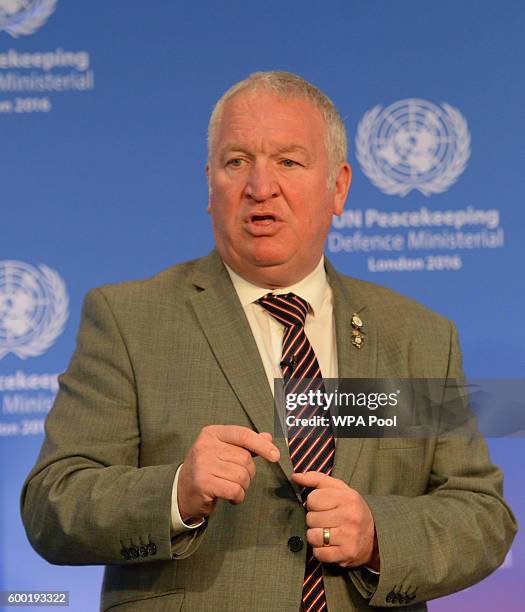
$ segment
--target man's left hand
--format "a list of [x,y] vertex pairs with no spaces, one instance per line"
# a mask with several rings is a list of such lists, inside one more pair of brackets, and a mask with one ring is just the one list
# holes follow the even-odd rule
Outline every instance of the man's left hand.
[[[307,540],[312,547],[314,556],[322,563],[336,563],[344,567],[355,567],[364,565],[379,572],[379,557],[373,517],[370,509],[360,494],[341,480],[319,472],[294,473],[291,478],[299,486],[313,489],[307,497]],[[323,546],[323,528],[330,529],[330,544]]]

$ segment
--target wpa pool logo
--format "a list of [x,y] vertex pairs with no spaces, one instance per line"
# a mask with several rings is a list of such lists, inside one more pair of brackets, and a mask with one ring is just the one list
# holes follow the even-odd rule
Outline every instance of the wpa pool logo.
[[403,99],[385,108],[377,105],[364,115],[358,126],[356,140],[356,156],[365,175],[384,193],[403,197],[413,190],[417,190],[426,196],[446,191],[458,178],[465,169],[471,153],[471,142],[466,120],[457,109],[443,102],[440,107],[428,101],[419,99]]
[[64,281],[56,271],[45,265],[39,265],[38,268],[20,261],[0,261],[0,360],[10,352],[22,359],[41,355],[52,346],[63,330],[68,317],[68,309],[69,301]]
[[45,23],[50,15],[54,12],[58,0],[0,0],[0,31],[5,31],[15,38],[21,35],[28,35],[32,34]]

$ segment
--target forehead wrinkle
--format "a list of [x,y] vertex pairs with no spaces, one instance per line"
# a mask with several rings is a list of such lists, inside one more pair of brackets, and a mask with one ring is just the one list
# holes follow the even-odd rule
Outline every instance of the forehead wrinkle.
[[312,151],[300,144],[292,143],[288,144],[285,144],[277,148],[276,152],[277,154],[294,153],[301,153],[309,157],[311,157],[313,153]]
[[238,152],[253,157],[259,150],[271,157],[276,157],[289,154],[299,154],[305,157],[307,161],[313,160],[317,157],[314,151],[303,145],[295,142],[285,143],[274,143],[262,137],[254,147],[253,144],[240,141],[232,141],[222,145],[218,143],[221,155],[227,155],[233,152]]
[[[275,149],[275,154],[294,153],[298,152],[306,155],[310,155],[311,153],[308,148],[300,144],[290,143],[291,144],[274,145],[273,147],[271,142],[270,147]],[[234,141],[223,145],[222,149],[226,152],[235,151],[249,152],[247,151],[251,148],[244,143]]]
[[[284,106],[278,103],[267,105],[260,97],[276,101],[275,96],[263,94],[259,96],[239,93],[226,104],[218,129],[214,148],[217,153],[224,154],[234,150],[252,154],[258,151],[271,155],[277,155],[285,153],[301,153],[312,159],[318,157],[314,143],[316,131],[324,131],[323,118],[319,110],[301,99],[287,99],[277,98],[277,102],[282,102]],[[289,109],[290,104],[299,106],[299,114],[303,110],[308,111],[304,121],[298,124],[297,115]],[[321,120],[318,126],[317,117]]]

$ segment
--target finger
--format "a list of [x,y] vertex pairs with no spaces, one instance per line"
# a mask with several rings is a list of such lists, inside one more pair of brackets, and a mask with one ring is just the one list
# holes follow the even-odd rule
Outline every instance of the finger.
[[341,523],[341,513],[337,508],[324,511],[309,511],[306,515],[306,523],[308,528],[328,528],[339,527]]
[[246,492],[240,484],[224,479],[216,477],[213,477],[212,484],[212,493],[214,497],[226,500],[234,504],[239,504],[243,502],[245,498]]
[[307,499],[306,507],[308,511],[319,512],[337,509],[341,504],[340,496],[339,494],[340,490],[336,489],[315,489],[308,494]]
[[[260,432],[259,435],[260,436],[265,439],[270,441],[271,443],[273,440],[273,438],[271,434],[267,432]],[[254,457],[257,455],[254,453],[250,453],[251,458],[252,457]]]
[[347,562],[347,566],[351,566],[351,560],[345,557],[345,555],[341,546],[334,546],[330,545],[325,547],[317,547],[313,548],[312,553],[316,559],[323,563],[339,563],[344,561]]
[[280,454],[279,449],[266,437],[248,428],[234,425],[225,425],[223,426],[217,426],[217,435],[221,441],[241,447],[271,462],[275,462],[279,460]]
[[211,475],[240,485],[246,492],[251,484],[251,479],[248,471],[243,467],[231,462],[221,462],[213,467]]
[[327,475],[321,472],[309,471],[311,472],[299,473],[292,473],[292,480],[300,486],[316,489],[321,488],[336,488],[340,489],[345,488],[349,488],[347,484],[340,480]]
[[[314,548],[319,548],[323,547],[324,541],[323,538],[323,528],[315,528],[311,529],[308,529],[306,534],[308,543]],[[330,544],[323,548],[332,547],[336,547],[342,544],[340,536],[340,531],[337,527],[329,528],[330,534],[329,540]]]
[[242,448],[229,444],[225,443],[221,444],[217,453],[217,458],[223,461],[236,464],[246,469],[250,475],[250,479],[254,477],[256,472],[256,467],[250,452]]

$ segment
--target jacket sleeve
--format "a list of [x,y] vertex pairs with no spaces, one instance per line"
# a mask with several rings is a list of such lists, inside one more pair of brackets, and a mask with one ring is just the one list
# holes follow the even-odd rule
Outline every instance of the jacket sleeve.
[[[411,497],[398,495],[363,495],[374,517],[380,552],[381,566],[379,580],[366,580],[357,572],[352,572],[351,577],[355,585],[371,606],[394,607],[421,602],[446,595],[464,589],[481,580],[497,568],[504,560],[517,529],[515,518],[503,498],[503,476],[500,470],[490,462],[486,444],[480,434],[471,429],[470,433],[448,435],[433,440],[429,445],[433,453],[426,494]],[[461,356],[455,328],[451,323],[449,357],[447,378],[462,380]]]
[[128,564],[189,556],[198,547],[205,530],[205,525],[194,531],[170,538],[172,488],[178,464],[140,466],[140,432],[137,394],[132,362],[118,325],[102,290],[92,290],[85,299],[76,350],[66,373],[59,378],[60,389],[46,422],[46,437],[36,464],[24,484],[21,503],[23,521],[29,540],[36,551],[51,563],[79,565],[84,564]]

